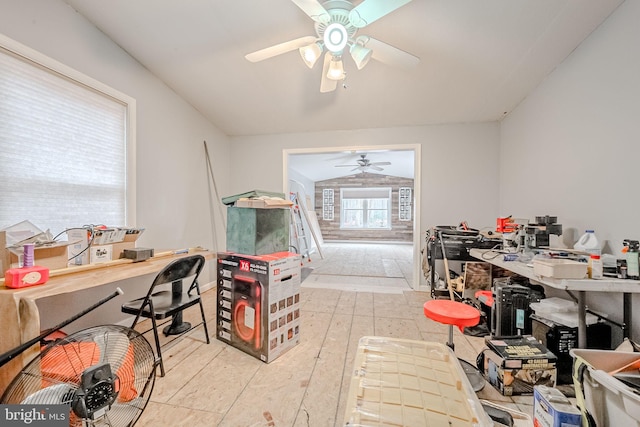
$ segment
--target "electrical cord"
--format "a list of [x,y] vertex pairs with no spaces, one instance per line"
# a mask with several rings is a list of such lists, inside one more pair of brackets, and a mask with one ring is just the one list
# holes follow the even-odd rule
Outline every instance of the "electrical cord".
[[89,234],[89,240],[87,246],[79,252],[68,259],[70,261],[77,258],[89,250],[93,243],[95,236],[94,230],[98,227],[105,226],[101,224],[97,225],[92,224],[88,224],[81,227],[74,227],[68,228],[62,231],[56,235],[53,239],[55,241],[63,234],[67,233],[68,231],[77,230],[86,230]]

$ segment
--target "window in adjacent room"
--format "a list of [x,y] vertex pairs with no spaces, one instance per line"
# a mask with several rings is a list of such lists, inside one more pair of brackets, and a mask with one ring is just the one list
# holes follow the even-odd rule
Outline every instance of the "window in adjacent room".
[[399,199],[399,221],[410,221],[412,216],[412,188],[408,187],[400,187],[398,201]]
[[323,189],[323,220],[334,220],[334,189]]
[[133,188],[135,184],[133,164],[134,143],[133,122],[135,107],[135,100],[9,39],[0,36],[0,168],[0,229],[27,220],[43,230],[50,229],[54,235],[66,229],[91,224],[103,224],[111,226],[123,226],[133,222],[135,212]]
[[391,188],[382,187],[380,188],[345,188],[341,189],[341,228],[358,229],[390,229]]

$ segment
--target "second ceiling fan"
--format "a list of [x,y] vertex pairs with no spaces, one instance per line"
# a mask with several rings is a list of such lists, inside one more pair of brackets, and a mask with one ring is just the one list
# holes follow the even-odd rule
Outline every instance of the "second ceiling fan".
[[345,52],[349,53],[358,69],[362,69],[371,58],[390,65],[409,66],[417,64],[420,58],[366,35],[357,35],[359,29],[363,28],[406,4],[412,0],[365,0],[354,7],[352,1],[344,0],[328,0],[322,3],[317,0],[291,0],[314,21],[316,36],[305,36],[256,51],[245,56],[250,62],[257,62],[297,49],[298,49],[307,67],[312,68],[325,50],[320,91],[325,92],[335,91],[338,81],[345,79],[343,59]]
[[385,170],[381,166],[387,166],[392,164],[388,161],[380,162],[372,162],[366,158],[366,154],[361,154],[359,159],[355,162],[358,164],[337,165],[334,167],[355,167],[351,171],[360,170],[364,172],[369,169],[380,171]]

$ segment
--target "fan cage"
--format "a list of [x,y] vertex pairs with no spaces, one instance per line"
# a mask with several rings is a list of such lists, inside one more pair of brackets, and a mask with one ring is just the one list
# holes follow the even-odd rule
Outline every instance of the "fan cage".
[[[43,349],[37,357],[27,364],[11,383],[0,400],[4,404],[70,404],[70,426],[89,425],[129,426],[135,423],[148,403],[155,381],[156,358],[149,342],[139,333],[132,329],[117,325],[109,325],[84,329],[52,343]],[[83,391],[82,384],[82,374],[89,368],[105,362],[110,366],[117,395],[112,404],[96,412],[94,419],[80,419],[71,408],[74,398]]]

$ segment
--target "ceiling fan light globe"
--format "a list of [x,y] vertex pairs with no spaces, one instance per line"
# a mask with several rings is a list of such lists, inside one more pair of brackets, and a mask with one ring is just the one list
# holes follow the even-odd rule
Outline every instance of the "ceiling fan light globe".
[[356,65],[358,70],[361,70],[369,61],[372,55],[372,50],[361,45],[361,44],[356,43],[351,46],[350,51],[351,56],[354,61]]
[[344,74],[345,76],[342,60],[340,59],[332,59],[330,63],[329,68],[327,72],[327,78],[331,80],[340,80],[344,79]]
[[341,23],[334,22],[326,27],[324,31],[323,38],[324,44],[329,51],[333,53],[341,53],[346,46],[348,41],[348,34],[346,29]]
[[313,68],[313,67],[321,55],[322,54],[322,50],[321,46],[317,43],[312,43],[312,44],[299,48],[299,51],[304,62],[309,68]]

